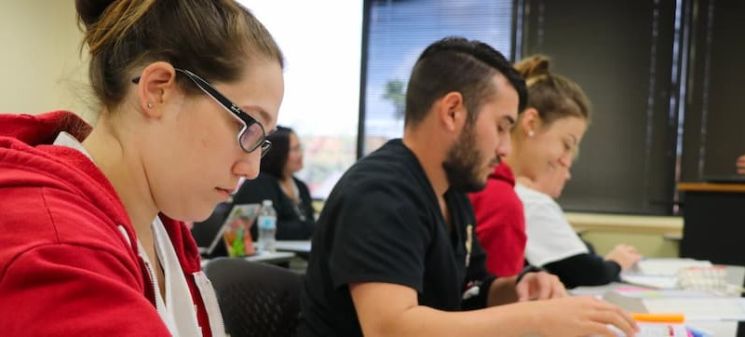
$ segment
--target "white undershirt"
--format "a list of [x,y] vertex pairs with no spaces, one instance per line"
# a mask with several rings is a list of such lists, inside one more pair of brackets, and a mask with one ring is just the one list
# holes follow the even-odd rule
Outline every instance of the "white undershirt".
[[[146,265],[152,284],[155,296],[157,311],[173,336],[180,337],[201,337],[202,333],[197,317],[197,311],[190,290],[174,248],[160,218],[156,216],[151,225],[153,233],[156,254],[164,273],[165,291],[165,301],[162,297],[159,284],[150,259],[145,252],[146,251],[139,240],[137,242],[139,255]],[[224,330],[221,316],[214,291],[209,281],[201,271],[193,275],[207,310],[211,326],[212,336],[217,337],[224,336]],[[60,132],[53,145],[65,146],[78,150],[92,160],[91,156],[77,139],[65,132]],[[128,243],[129,241],[125,230],[119,228]]]
[[515,191],[524,205],[527,240],[525,254],[526,260],[532,265],[540,267],[576,255],[589,252],[587,248],[566,219],[561,208],[551,196],[518,183],[515,187]]

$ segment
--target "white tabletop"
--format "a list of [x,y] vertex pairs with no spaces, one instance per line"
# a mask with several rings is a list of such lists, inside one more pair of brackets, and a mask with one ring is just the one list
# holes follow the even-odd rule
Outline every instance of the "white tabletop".
[[[272,264],[279,264],[288,262],[297,255],[293,252],[279,251],[276,252],[258,252],[254,255],[241,257],[247,261],[267,263]],[[211,260],[209,259],[202,258],[201,262],[201,266],[204,267]]]
[[[704,332],[709,333],[713,336],[720,337],[733,337],[737,336],[738,321],[732,321],[709,320],[705,321],[692,321],[688,320],[686,324]],[[613,283],[608,285],[596,287],[578,287],[569,292],[576,296],[586,295],[595,296],[601,296],[607,292],[616,288],[629,286],[627,284],[617,283]],[[726,266],[727,271],[726,276],[729,283],[736,285],[742,285],[745,278],[745,267],[735,266]]]
[[278,251],[282,251],[300,253],[309,253],[311,250],[311,240],[277,240],[276,243],[276,248]]
[[280,263],[286,262],[292,259],[296,254],[292,252],[279,251],[273,252],[266,252],[260,251],[253,255],[244,257],[245,260],[255,262],[262,262],[275,264]]

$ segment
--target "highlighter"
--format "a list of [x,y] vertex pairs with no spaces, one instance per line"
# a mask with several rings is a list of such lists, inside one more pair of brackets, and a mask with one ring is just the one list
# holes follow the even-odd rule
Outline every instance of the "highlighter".
[[632,318],[637,321],[642,322],[672,323],[682,323],[686,320],[682,313],[631,313]]

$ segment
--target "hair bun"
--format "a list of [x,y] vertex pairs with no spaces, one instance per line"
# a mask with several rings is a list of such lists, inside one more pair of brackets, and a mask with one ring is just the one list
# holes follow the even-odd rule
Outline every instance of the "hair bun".
[[88,28],[89,28],[97,22],[98,22],[101,16],[108,6],[116,0],[76,0],[75,2],[76,10],[79,16],[79,20]]
[[540,55],[534,55],[522,60],[514,66],[523,77],[526,81],[532,78],[542,76],[549,75],[549,68],[550,60],[547,56],[538,54]]

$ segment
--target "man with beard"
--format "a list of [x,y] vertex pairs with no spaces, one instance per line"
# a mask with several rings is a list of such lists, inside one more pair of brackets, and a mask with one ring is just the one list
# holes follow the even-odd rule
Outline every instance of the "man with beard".
[[[320,216],[314,236],[302,300],[303,320],[298,334],[302,336],[499,336],[549,335],[553,336],[614,335],[607,327],[611,323],[631,336],[636,327],[632,320],[617,307],[591,298],[568,298],[563,287],[555,277],[542,272],[524,273],[517,277],[496,279],[485,272],[483,252],[473,234],[474,215],[465,193],[483,188],[488,175],[510,149],[510,131],[525,100],[525,83],[502,55],[484,43],[457,38],[447,38],[431,44],[422,54],[415,65],[407,87],[404,139],[392,140],[351,167],[334,188]],[[521,303],[469,311],[514,301]],[[554,300],[527,302],[534,299],[558,298]]]

